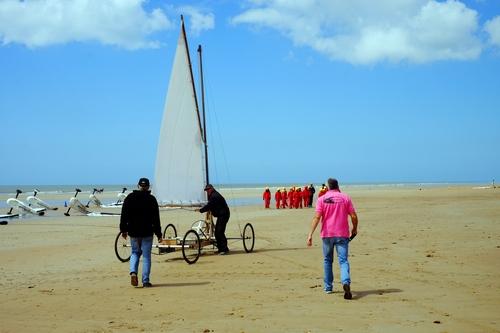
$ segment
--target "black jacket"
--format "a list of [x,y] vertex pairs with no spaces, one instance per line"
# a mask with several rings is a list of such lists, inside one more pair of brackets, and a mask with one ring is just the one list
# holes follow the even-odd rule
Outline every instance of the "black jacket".
[[205,212],[210,211],[214,217],[224,216],[228,216],[230,215],[230,211],[228,206],[224,198],[221,194],[214,190],[213,191],[209,196],[208,199],[208,203],[203,207],[200,210],[201,213]]
[[156,198],[147,191],[135,190],[127,196],[123,203],[120,222],[120,232],[127,232],[132,237],[148,237],[154,234],[159,238],[161,237],[161,228],[158,204]]

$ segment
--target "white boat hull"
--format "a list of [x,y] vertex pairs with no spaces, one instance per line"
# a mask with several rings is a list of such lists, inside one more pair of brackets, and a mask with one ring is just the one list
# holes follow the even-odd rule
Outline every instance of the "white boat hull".
[[17,199],[13,198],[9,198],[7,201],[7,204],[12,207],[16,209],[23,214],[44,215],[46,209],[44,208],[34,208],[30,207],[26,204]]

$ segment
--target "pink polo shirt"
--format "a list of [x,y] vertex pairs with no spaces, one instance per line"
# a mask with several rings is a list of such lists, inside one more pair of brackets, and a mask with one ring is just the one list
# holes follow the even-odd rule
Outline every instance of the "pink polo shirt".
[[348,218],[349,214],[354,213],[355,211],[351,198],[347,195],[337,190],[330,190],[318,200],[316,206],[316,211],[321,217],[322,226],[321,227],[321,238],[330,237],[350,237]]

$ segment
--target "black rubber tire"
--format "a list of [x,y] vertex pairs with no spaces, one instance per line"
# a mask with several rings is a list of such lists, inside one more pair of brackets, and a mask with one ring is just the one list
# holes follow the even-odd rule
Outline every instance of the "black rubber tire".
[[130,237],[127,237],[127,239],[125,239],[121,236],[121,232],[119,232],[115,240],[115,253],[118,259],[122,262],[127,262],[129,261],[131,256],[131,252]]
[[182,254],[185,261],[189,264],[194,264],[198,260],[201,253],[201,245],[199,236],[197,232],[193,230],[188,230],[183,238],[182,247]]
[[163,239],[169,239],[176,238],[177,236],[177,231],[174,225],[172,224],[168,224],[165,228],[163,232]]
[[253,226],[249,223],[247,223],[244,228],[243,233],[243,245],[246,252],[249,253],[253,251],[255,240],[255,235]]

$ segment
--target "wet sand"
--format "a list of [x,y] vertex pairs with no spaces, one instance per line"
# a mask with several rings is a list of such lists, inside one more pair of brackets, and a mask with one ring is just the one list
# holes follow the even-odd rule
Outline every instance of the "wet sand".
[[[318,229],[315,234],[313,248],[304,245],[314,209],[265,210],[262,206],[233,207],[226,235],[237,238],[247,221],[255,227],[256,239],[254,253],[246,254],[240,240],[230,242],[231,255],[217,256],[206,250],[195,265],[187,265],[180,252],[153,256],[151,280],[153,288],[146,289],[129,286],[128,263],[119,263],[114,252],[114,241],[118,231],[119,217],[63,216],[64,207],[41,218],[25,218],[0,227],[0,332],[344,332],[500,332],[500,189],[478,189],[442,186],[425,188],[411,187],[346,187],[344,191],[351,194],[360,219],[359,234],[350,247],[350,256],[353,300],[345,301],[339,284],[337,260],[334,261],[335,292],[329,296],[322,292],[322,257]],[[184,210],[162,211],[162,226],[172,222],[182,236],[193,222],[201,218],[201,214]],[[226,191],[227,196],[261,196],[260,190],[249,190],[245,193]]]

